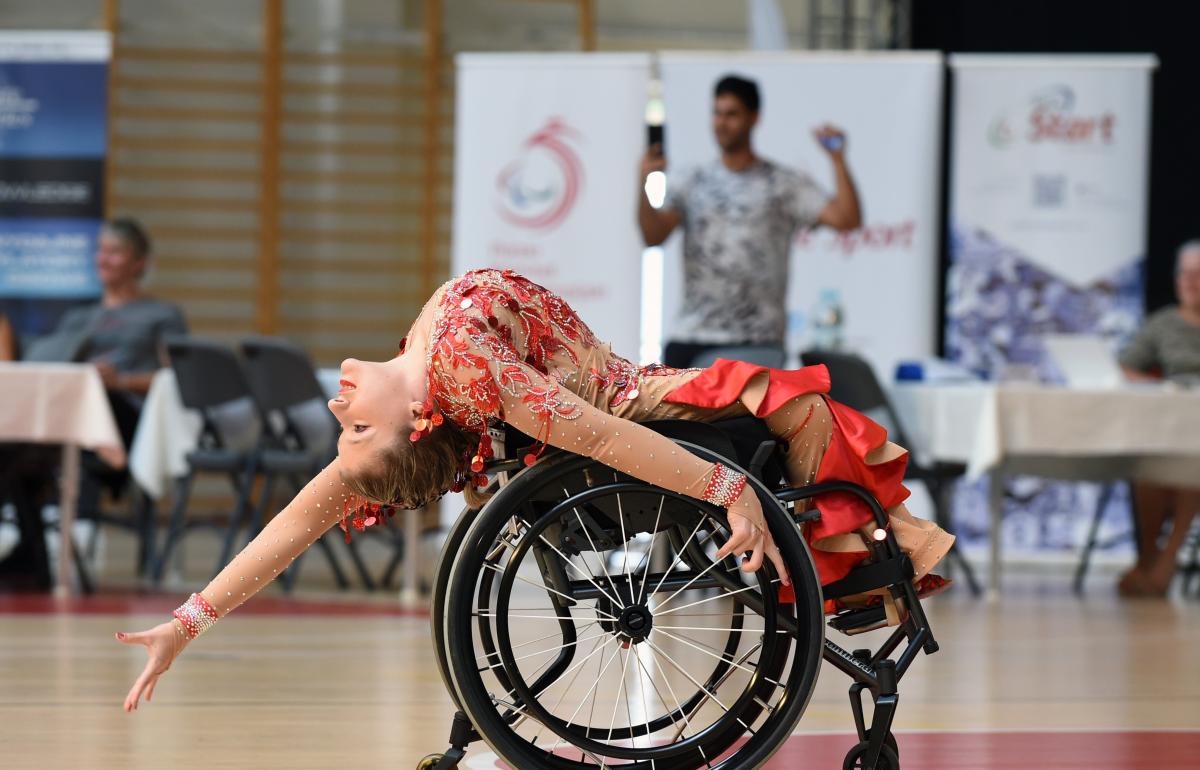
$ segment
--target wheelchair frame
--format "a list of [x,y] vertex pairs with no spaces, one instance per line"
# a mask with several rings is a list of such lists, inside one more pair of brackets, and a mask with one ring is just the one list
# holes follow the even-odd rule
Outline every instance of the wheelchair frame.
[[[910,560],[901,552],[882,506],[864,487],[848,482],[830,482],[800,487],[781,486],[770,491],[797,526],[820,519],[820,511],[815,507],[797,514],[795,504],[829,493],[853,494],[870,508],[876,524],[876,537],[870,544],[871,558],[840,581],[816,587],[818,598],[833,599],[886,587],[893,598],[904,603],[907,615],[877,650],[863,649],[847,650],[823,635],[821,657],[853,680],[848,693],[859,742],[848,751],[844,767],[866,770],[899,770],[898,748],[891,730],[899,700],[898,684],[920,651],[931,655],[939,648],[912,582],[914,570]],[[456,554],[481,509],[465,509],[450,530],[439,561],[435,579],[432,629],[439,666],[448,691],[459,707],[453,719],[447,751],[425,757],[418,763],[418,770],[453,770],[464,759],[468,744],[484,739],[462,710],[453,677],[449,674],[443,624],[447,585]],[[826,621],[831,628],[848,633],[877,624],[885,618],[883,606],[845,610]],[[760,442],[745,470],[760,482],[764,482],[764,469],[779,447],[774,439]],[[489,462],[487,470],[496,474],[493,491],[510,483],[509,474],[527,471],[518,460],[500,458]],[[566,497],[556,507],[582,504],[586,496],[610,492],[627,482],[614,481]],[[736,462],[727,447],[697,446]],[[673,420],[652,426],[668,437],[680,441],[668,427]],[[870,694],[874,707],[868,725],[864,705],[865,692]],[[503,447],[504,434],[492,432],[498,447]],[[721,430],[713,425],[689,423],[710,430]],[[806,703],[811,691],[802,695]],[[683,432],[694,434],[695,427]]]

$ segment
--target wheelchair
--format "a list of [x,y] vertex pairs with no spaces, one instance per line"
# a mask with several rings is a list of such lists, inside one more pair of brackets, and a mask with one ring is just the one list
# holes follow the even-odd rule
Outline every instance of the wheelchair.
[[[849,694],[858,740],[845,756],[844,769],[897,770],[900,756],[891,728],[898,702],[897,684],[920,651],[931,654],[939,649],[912,584],[913,567],[896,543],[881,505],[861,486],[837,482],[793,488],[786,485],[777,441],[756,418],[716,422],[666,421],[643,423],[698,456],[742,470],[761,500],[768,525],[793,581],[786,589],[768,559],[755,574],[742,571],[738,557],[714,558],[730,531],[724,510],[632,478],[590,459],[552,450],[531,468],[522,465],[517,447],[529,440],[513,431],[494,431],[493,495],[481,509],[466,509],[448,533],[434,579],[431,625],[441,676],[457,708],[447,750],[421,759],[417,770],[451,770],[463,762],[469,744],[483,739],[507,765],[520,770],[570,770],[599,767],[626,770],[745,770],[761,767],[787,740],[805,710],[823,659],[852,678]],[[869,560],[841,581],[822,587],[798,525],[821,515],[805,501],[829,493],[855,495],[872,509],[878,527]],[[878,650],[846,650],[825,637],[824,601],[884,586],[908,613]],[[882,606],[844,610],[827,621],[846,634],[880,625],[885,615]],[[874,703],[869,725],[864,714],[864,694]]]

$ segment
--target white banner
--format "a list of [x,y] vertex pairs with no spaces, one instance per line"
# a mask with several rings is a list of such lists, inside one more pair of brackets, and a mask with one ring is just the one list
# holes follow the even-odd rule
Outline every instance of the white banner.
[[1156,62],[1150,56],[957,56],[951,57],[954,85],[950,204],[951,262],[947,291],[947,346],[950,354],[977,370],[994,374],[1013,362],[1030,366],[1049,379],[1057,376],[1043,350],[1041,336],[1047,333],[1124,334],[1132,330],[1142,314],[1142,264],[1145,250],[1150,74]]
[[602,339],[609,340],[617,353],[636,360],[639,348],[642,245],[635,218],[636,168],[645,143],[644,119],[651,60],[646,54],[466,54],[457,56],[458,76],[452,268],[455,274],[477,267],[509,267],[561,294]]
[[[1045,335],[1100,335],[1115,343],[1135,329],[1143,314],[1143,270],[1146,235],[1150,75],[1157,62],[1150,56],[1074,56],[952,55],[954,97],[950,185],[950,258],[946,302],[946,354],[982,374],[1057,380],[1066,374],[1045,350]],[[1100,493],[1095,486],[1020,479],[1009,485],[1020,501],[1005,507],[1004,540],[1016,552],[1073,552],[1079,541]],[[957,532],[966,547],[985,540],[988,532],[987,496],[981,484],[959,484],[956,511]],[[1106,513],[1114,532],[1127,532],[1130,514],[1120,485]],[[1093,365],[1083,359],[1072,366]]]
[[[668,179],[691,166],[716,161],[719,152],[710,129],[714,85],[725,74],[738,74],[758,81],[763,106],[752,144],[759,155],[809,174],[832,196],[835,187],[831,162],[812,136],[813,129],[829,121],[847,132],[847,162],[857,185],[864,216],[864,227],[843,236],[825,228],[798,234],[791,256],[788,345],[792,354],[812,345],[811,317],[824,293],[839,296],[844,318],[845,347],[866,356],[888,380],[898,360],[931,355],[935,351],[937,312],[937,201],[943,72],[940,54],[916,53],[845,54],[664,53],[661,58],[665,108]],[[664,269],[664,332],[669,339],[683,290],[677,235]]]

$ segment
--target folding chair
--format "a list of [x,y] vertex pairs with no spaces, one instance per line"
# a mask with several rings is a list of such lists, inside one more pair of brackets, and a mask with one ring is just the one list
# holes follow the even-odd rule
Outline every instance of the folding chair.
[[[305,350],[279,338],[255,337],[242,340],[241,348],[250,389],[265,420],[264,441],[259,460],[259,472],[266,478],[262,494],[252,516],[250,538],[263,527],[265,513],[278,480],[285,480],[297,495],[309,480],[336,456],[337,423],[325,405],[326,397]],[[372,591],[376,585],[362,558],[356,541],[344,544],[365,588]],[[316,542],[325,554],[340,588],[348,588],[348,583],[329,543],[328,534]],[[292,590],[302,560],[298,557],[282,578],[285,590]]]
[[[239,361],[233,352],[219,343],[189,337],[173,336],[165,341],[184,407],[200,414],[202,426],[196,449],[187,455],[188,471],[174,481],[174,498],[165,539],[157,558],[153,574],[154,584],[160,584],[172,551],[185,534],[200,526],[220,530],[219,519],[202,520],[189,517],[187,509],[195,477],[199,472],[225,475],[234,489],[234,504],[225,528],[222,550],[217,571],[227,563],[236,533],[245,525],[258,458],[257,437],[258,415]],[[244,431],[248,424],[254,430]]]

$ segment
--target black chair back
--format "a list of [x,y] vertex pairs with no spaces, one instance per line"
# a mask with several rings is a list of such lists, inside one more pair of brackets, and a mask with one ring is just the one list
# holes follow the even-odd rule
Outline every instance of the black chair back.
[[839,402],[871,417],[884,425],[893,441],[903,446],[909,446],[899,418],[869,362],[859,356],[849,353],[820,349],[811,349],[801,353],[801,360],[804,365],[825,365],[829,371],[831,382],[830,397]]
[[312,362],[305,350],[287,340],[265,337],[251,337],[243,340],[241,346],[250,389],[279,445],[287,448],[322,453],[331,452],[336,436],[336,422],[324,404],[326,395],[318,379]]
[[230,430],[237,422],[244,429],[246,417],[256,421],[260,416],[254,408],[251,392],[241,364],[233,351],[218,342],[183,336],[169,336],[165,341],[171,365],[184,406],[200,413],[203,423],[201,442],[224,446],[230,446]]
[[325,394],[316,376],[313,365],[305,350],[283,339],[264,337],[254,337],[242,340],[241,347],[246,366],[246,373],[251,391],[262,409],[268,412],[285,411],[297,405],[317,399],[324,400]]

